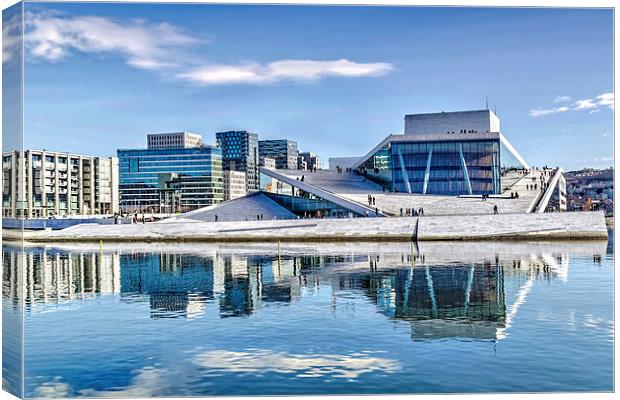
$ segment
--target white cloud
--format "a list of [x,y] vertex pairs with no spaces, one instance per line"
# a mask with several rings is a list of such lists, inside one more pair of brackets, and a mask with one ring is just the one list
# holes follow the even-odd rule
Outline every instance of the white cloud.
[[66,58],[74,51],[104,54],[121,54],[129,65],[143,69],[159,69],[173,66],[178,64],[178,50],[198,42],[195,38],[188,36],[180,29],[167,23],[148,23],[142,20],[133,20],[129,22],[122,22],[99,16],[90,16],[70,17],[46,14],[35,14],[29,13],[26,19],[26,26],[25,43],[30,55],[49,61],[58,61]]
[[575,104],[574,109],[578,110],[582,110],[596,108],[598,104],[594,103],[591,99],[585,99],[583,100],[579,100],[575,102]]
[[297,60],[285,60],[277,61],[264,65],[253,63],[241,65],[210,65],[197,68],[175,75],[179,78],[203,85],[237,84],[241,83],[250,84],[269,84],[287,80],[304,81],[314,81],[326,77],[356,77],[385,75],[393,70],[393,66],[388,63],[359,63],[344,59],[332,61]]
[[[601,111],[601,107],[606,107],[613,110],[614,106],[614,95],[613,91],[608,93],[604,93],[596,96],[596,100],[590,99],[584,99],[575,101],[574,103],[570,105],[545,109],[531,109],[529,114],[533,117],[539,117],[559,113],[563,113],[569,111],[582,111],[587,110],[590,115]],[[555,98],[554,103],[567,101],[571,99],[569,96],[560,96]]]
[[547,115],[552,114],[565,112],[570,110],[570,108],[565,106],[555,108],[547,109],[534,109],[530,110],[530,115],[533,117],[538,117]]
[[3,22],[2,33],[2,64],[8,64],[17,59],[20,54],[20,47],[21,25],[19,15],[14,15],[13,17]]
[[614,95],[613,91],[608,93],[604,93],[596,97],[598,101],[598,105],[602,106],[603,107],[607,107],[611,109],[614,109]]
[[206,43],[185,33],[182,29],[167,23],[152,23],[142,20],[121,21],[99,16],[85,16],[73,17],[63,14],[49,13],[27,14],[25,42],[28,54],[33,57],[51,62],[55,62],[66,59],[74,52],[101,54],[120,55],[128,65],[140,69],[161,71],[177,78],[201,85],[236,84],[248,84],[261,85],[284,81],[316,81],[325,77],[360,77],[384,75],[392,71],[394,67],[388,63],[360,63],[346,59],[331,60],[279,60],[264,64],[255,63],[229,64],[204,63],[200,66],[195,56],[185,58],[184,53],[192,46]]

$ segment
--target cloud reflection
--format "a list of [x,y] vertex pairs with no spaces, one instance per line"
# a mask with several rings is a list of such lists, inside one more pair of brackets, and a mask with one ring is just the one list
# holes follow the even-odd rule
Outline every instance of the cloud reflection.
[[297,377],[313,377],[331,376],[336,378],[355,379],[364,373],[380,371],[387,373],[394,373],[400,369],[400,364],[395,360],[380,357],[372,356],[373,353],[329,354],[293,354],[262,349],[249,349],[245,351],[211,350],[200,354],[194,358],[194,362],[202,367],[236,373],[258,373],[273,372],[287,374],[293,374]]

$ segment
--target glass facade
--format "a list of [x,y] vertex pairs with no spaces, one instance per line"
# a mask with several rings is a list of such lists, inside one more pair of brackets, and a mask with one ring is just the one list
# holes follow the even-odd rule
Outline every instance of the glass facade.
[[340,206],[320,197],[261,173],[261,191],[274,201],[300,217],[305,218],[345,218],[358,217],[363,216],[356,212]]
[[297,142],[285,139],[279,139],[277,140],[263,140],[259,141],[259,157],[265,157],[275,159],[277,169],[297,169],[297,159],[298,155]]
[[178,189],[180,193],[180,211],[186,211],[218,203],[223,201],[222,159],[220,149],[208,146],[192,148],[164,149],[142,149],[118,150],[120,204],[122,211],[155,212],[161,212],[159,179],[161,174],[168,174],[173,173],[178,175]]
[[521,177],[518,171],[523,170],[523,166],[510,150],[501,145],[499,139],[486,139],[482,140],[452,141],[420,141],[390,142],[380,149],[359,167],[360,172],[369,178],[383,185],[388,190],[394,192],[451,195],[499,194],[511,186],[517,180],[511,181],[512,175]]
[[216,141],[217,147],[221,149],[222,161],[223,170],[230,170],[244,172],[246,173],[246,193],[252,193],[258,191],[259,185],[259,167],[258,138],[258,134],[245,131],[228,131],[226,132],[220,132],[216,133]]

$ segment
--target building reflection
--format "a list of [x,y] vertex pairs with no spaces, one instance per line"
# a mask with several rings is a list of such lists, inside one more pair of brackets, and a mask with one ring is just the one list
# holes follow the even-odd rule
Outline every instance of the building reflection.
[[[301,255],[242,255],[212,250],[203,254],[163,252],[159,253],[108,251],[64,251],[53,248],[14,248],[3,245],[3,294],[5,299],[31,308],[91,297],[95,294],[117,294],[123,302],[148,302],[151,319],[203,317],[207,309],[217,308],[217,314],[222,318],[249,316],[274,303],[287,305],[318,291],[321,286],[329,286],[337,309],[339,293],[354,293],[367,297],[384,316],[396,321],[409,322],[413,341],[445,338],[502,339],[535,280],[566,280],[568,275],[568,255],[553,253],[478,260],[466,263],[437,262],[415,252],[388,253],[384,255],[355,253],[338,255],[317,253]],[[505,288],[506,277],[518,288],[515,301],[507,302]]]
[[413,340],[454,337],[463,337],[481,339],[496,339],[496,329],[504,327],[506,312],[503,272],[503,266],[485,263],[466,266],[449,266],[445,265],[423,266],[405,269],[375,270],[348,275],[341,275],[338,284],[338,289],[361,288],[376,305],[379,311],[391,319],[410,321]]
[[22,249],[17,247],[3,246],[3,294],[4,298],[16,304],[21,303],[27,307],[38,304],[49,304],[87,297],[95,293],[119,293],[121,288],[120,257],[118,253],[95,253],[91,252],[77,253],[69,253],[55,249],[39,248],[28,248]]

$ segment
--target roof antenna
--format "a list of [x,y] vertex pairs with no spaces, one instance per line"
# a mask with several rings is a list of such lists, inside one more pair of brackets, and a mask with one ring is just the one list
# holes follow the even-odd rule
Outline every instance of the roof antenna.
[[485,109],[487,110],[489,109],[488,106],[488,95],[485,95],[485,107],[486,105]]

